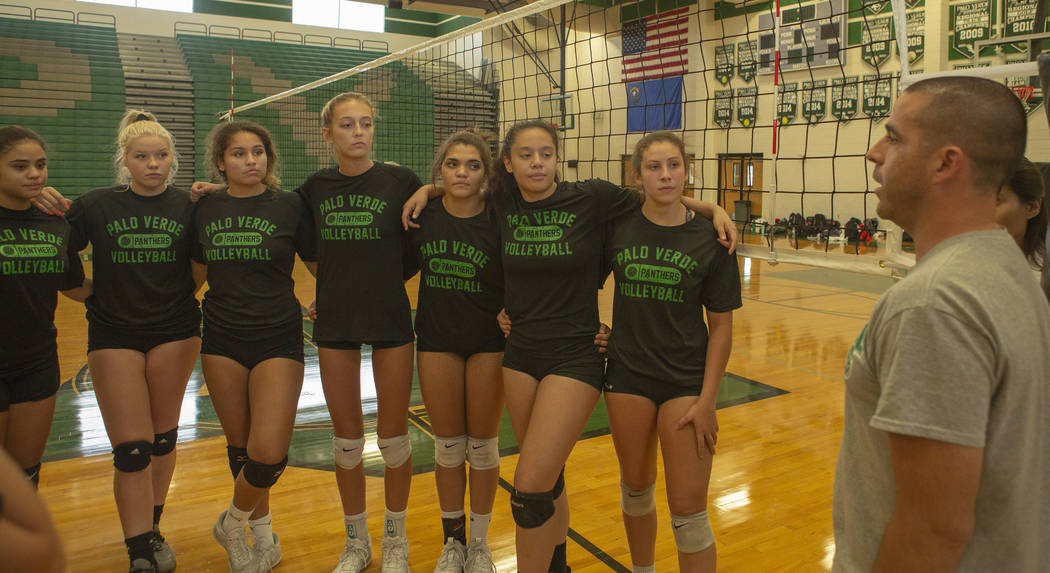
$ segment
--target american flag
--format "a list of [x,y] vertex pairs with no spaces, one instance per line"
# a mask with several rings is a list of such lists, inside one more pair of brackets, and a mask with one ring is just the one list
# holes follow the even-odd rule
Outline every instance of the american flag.
[[631,82],[686,74],[688,66],[688,6],[650,16],[646,18],[624,23],[622,29],[622,82]]

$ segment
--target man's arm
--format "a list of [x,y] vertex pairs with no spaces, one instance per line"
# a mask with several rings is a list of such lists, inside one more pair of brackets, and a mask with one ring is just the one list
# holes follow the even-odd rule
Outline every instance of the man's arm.
[[961,557],[974,532],[976,499],[983,465],[983,448],[968,447],[930,439],[889,433],[890,456],[896,482],[896,501],[891,518],[884,533],[874,569],[876,573],[888,572],[903,573],[916,572],[931,573],[955,571]]

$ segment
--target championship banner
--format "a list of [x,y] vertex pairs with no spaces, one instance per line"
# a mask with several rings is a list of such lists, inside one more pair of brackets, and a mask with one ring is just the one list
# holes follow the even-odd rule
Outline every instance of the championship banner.
[[[1010,37],[1024,35],[1033,33],[1033,22],[1035,15],[1038,0],[1003,0],[1003,21],[1005,25],[1004,33],[1004,37]],[[1045,29],[1045,24],[1043,29],[1035,31],[1035,33],[1042,33]]]
[[863,77],[863,90],[864,94],[863,105],[863,112],[875,123],[879,122],[890,114],[891,106],[893,77],[888,75],[869,74]]
[[755,77],[757,73],[757,63],[756,59],[758,51],[758,46],[756,40],[737,42],[737,73],[740,78],[746,82],[751,82]]
[[925,42],[925,10],[906,11],[907,42],[908,44],[908,60],[909,64],[913,64],[922,58],[924,54]]
[[737,89],[736,93],[737,105],[737,119],[740,124],[745,127],[753,127],[755,123],[757,115],[757,105],[758,87],[745,87]]
[[724,46],[720,45],[715,47],[715,76],[719,83],[724,85],[728,84],[734,73],[734,48],[731,46]]
[[[992,7],[991,0],[976,0],[949,6],[949,25],[950,35],[948,56],[950,60],[963,59],[969,59],[975,56],[975,42],[990,39],[992,16]],[[984,50],[984,55],[992,55],[995,51],[995,47]]]
[[832,78],[831,94],[832,104],[831,103],[833,117],[844,123],[847,122],[855,116],[858,110],[858,76],[848,76],[843,78]]
[[[1034,19],[1038,0],[1002,0],[1003,36],[1007,38],[1045,31],[1045,23],[1039,30],[1033,30]],[[1002,46],[1004,53],[1027,53],[1027,45],[1024,41],[1017,43]]]
[[777,94],[777,116],[781,126],[785,126],[791,124],[796,117],[797,113],[798,91],[797,93],[798,82],[782,84]]
[[811,123],[816,123],[822,120],[826,114],[827,88],[827,80],[817,80],[815,81],[804,81],[802,85],[802,113],[804,118]]
[[726,89],[724,90],[716,90],[713,92],[714,96],[714,105],[713,120],[715,124],[724,129],[728,129],[732,122],[733,100],[733,89]]
[[891,42],[893,38],[893,21],[892,17],[888,17],[868,19],[859,23],[862,30],[862,59],[871,66],[877,69],[888,60],[891,50]]
[[[1030,114],[1038,108],[1044,101],[1044,95],[1040,85],[1038,77],[1035,77],[1035,83],[1032,82],[1033,77],[1023,76],[1018,77],[1006,78],[1005,85],[1008,87],[1017,95],[1023,106],[1026,114]],[[1028,62],[1026,58],[1007,60],[1006,64]]]

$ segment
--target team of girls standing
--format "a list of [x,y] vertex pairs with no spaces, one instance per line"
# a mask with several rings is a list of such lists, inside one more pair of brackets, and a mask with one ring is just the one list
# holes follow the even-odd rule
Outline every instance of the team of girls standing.
[[172,135],[151,114],[132,109],[125,114],[118,131],[115,165],[118,185],[88,192],[75,200],[66,217],[73,229],[70,248],[76,252],[92,244],[94,291],[86,301],[88,325],[88,362],[94,391],[113,450],[114,493],[133,572],[174,571],[176,557],[159,532],[159,522],[175,466],[177,431],[183,396],[200,349],[200,314],[195,293],[200,283],[192,277],[190,261],[192,203],[188,193],[170,185],[178,167]]
[[[568,503],[564,482],[564,465],[599,396],[605,364],[594,337],[599,328],[596,292],[600,285],[602,244],[607,225],[640,206],[640,196],[605,181],[561,182],[557,180],[559,149],[557,130],[543,121],[530,121],[514,125],[507,131],[498,157],[501,163],[489,186],[501,233],[501,256],[504,269],[506,313],[514,325],[506,344],[503,362],[503,381],[510,418],[520,451],[511,498],[512,515],[516,523],[517,570],[530,572],[567,571],[565,544],[569,524]],[[732,224],[722,209],[703,202],[681,198],[688,206],[717,218],[718,232],[733,234]],[[418,207],[415,200],[405,208],[407,214]]]
[[[486,142],[473,132],[458,132],[446,140],[436,154],[432,174],[433,182],[445,188],[443,197],[432,199],[418,218],[420,227],[411,231],[411,245],[421,271],[415,326],[420,384],[434,438],[435,478],[441,511],[444,547],[434,573],[491,573],[495,571],[486,538],[499,477],[498,429],[504,406],[501,366],[504,338],[495,319],[503,305],[503,279],[498,228],[493,213],[486,206],[484,186],[491,173],[492,160]],[[468,544],[464,504],[467,482],[466,461],[470,462],[470,539]]]
[[[716,397],[732,346],[732,311],[742,305],[736,257],[716,241],[711,222],[692,215],[679,201],[686,178],[686,154],[681,139],[666,131],[644,136],[635,147],[631,167],[644,188],[645,200],[641,208],[615,222],[603,257],[615,278],[613,324],[604,388],[610,427],[620,466],[622,512],[635,573],[653,573],[657,524],[654,495],[657,445],[662,453],[673,534],[677,546],[680,571],[714,573],[716,560],[714,538],[705,506],[717,438]],[[706,326],[701,311],[706,310]]]
[[[210,396],[227,439],[230,467],[235,479],[233,499],[228,509],[221,513],[213,528],[214,538],[227,550],[230,573],[267,571],[277,564],[281,556],[279,541],[271,526],[268,491],[285,469],[304,371],[301,305],[294,295],[292,272],[296,252],[306,264],[313,260],[311,220],[299,195],[277,189],[277,153],[269,133],[261,126],[247,121],[232,121],[215,126],[208,138],[208,154],[216,178],[225,182],[224,188],[199,201],[192,226],[194,264],[205,266],[209,289],[205,295],[203,316],[202,367]],[[249,546],[246,527],[250,525],[253,544]]]
[[0,443],[35,486],[39,483],[40,466],[53,416],[60,377],[54,316],[58,292],[80,302],[90,294],[91,281],[85,278],[78,254],[70,245],[71,229],[67,221],[41,212],[32,205],[41,194],[47,181],[47,159],[45,141],[35,132],[19,126],[0,127],[0,294],[5,302],[0,307],[0,414]]

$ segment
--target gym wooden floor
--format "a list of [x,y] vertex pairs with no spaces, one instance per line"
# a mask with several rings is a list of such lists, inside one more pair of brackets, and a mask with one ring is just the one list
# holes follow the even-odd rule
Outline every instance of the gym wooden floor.
[[[744,307],[735,314],[734,347],[728,369],[732,374],[782,389],[788,393],[719,409],[720,436],[709,496],[709,511],[716,536],[720,571],[819,571],[829,569],[834,548],[831,530],[832,484],[842,422],[844,356],[889,280],[741,258]],[[44,463],[40,490],[64,539],[71,572],[126,571],[127,560],[111,489],[111,455],[103,454],[85,457],[51,456],[65,458]],[[226,572],[225,553],[211,537],[211,526],[232,495],[223,437],[214,433],[179,444],[179,459],[162,522],[162,531],[177,553],[180,572]],[[568,562],[576,573],[631,570],[619,509],[618,467],[609,435],[579,441],[567,465],[566,478],[572,512]],[[283,559],[276,572],[329,572],[341,553],[344,536],[339,499],[331,471],[290,466],[270,495],[274,527],[283,545]],[[416,474],[409,503],[408,526],[413,570],[432,570],[442,547],[439,509],[431,473]],[[86,328],[82,305],[61,298],[57,318],[64,388],[85,366]],[[498,491],[489,541],[499,572],[514,571],[514,537],[507,490]],[[656,486],[661,532],[657,550],[659,570],[673,570],[677,565],[661,476]],[[368,478],[369,526],[374,539],[382,531],[383,497],[381,477]],[[103,427],[89,392],[78,401],[82,409],[76,431],[98,433]],[[300,265],[296,270],[297,290],[304,305],[312,301],[313,281]],[[502,457],[501,477],[512,482],[517,455]],[[601,293],[602,318],[611,319],[611,288]],[[377,541],[370,571],[378,571],[381,557]],[[195,436],[184,430],[179,439]]]

